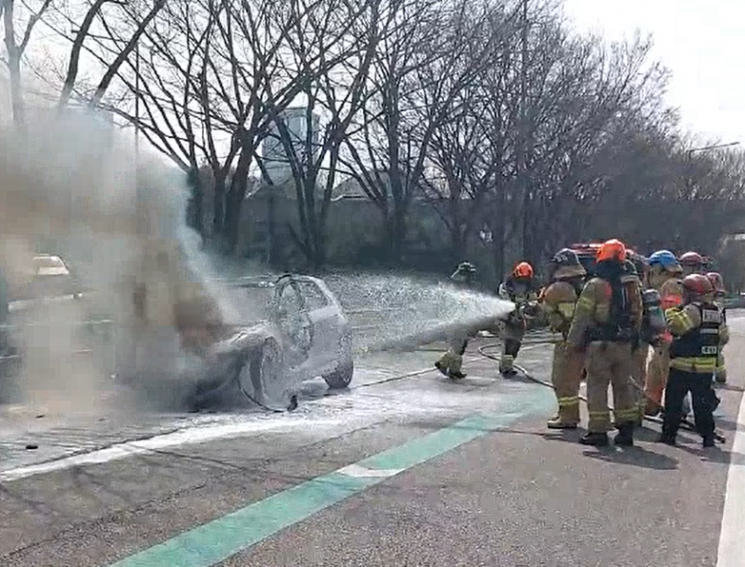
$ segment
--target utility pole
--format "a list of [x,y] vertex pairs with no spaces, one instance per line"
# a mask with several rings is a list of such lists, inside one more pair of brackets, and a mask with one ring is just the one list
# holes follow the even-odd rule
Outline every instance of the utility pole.
[[139,123],[140,105],[140,56],[139,39],[135,47],[135,119],[135,123],[134,127],[135,131],[135,153],[136,157],[139,157],[139,137],[140,127]]
[[508,204],[508,208],[504,212],[506,221],[504,225],[507,232],[505,243],[508,252],[505,256],[506,262],[504,269],[505,274],[509,273],[515,263],[523,259],[525,251],[525,233],[526,203],[530,186],[528,179],[528,82],[528,47],[529,35],[528,0],[522,0],[521,7],[521,42],[519,107],[515,153],[516,165],[515,170],[517,185]]

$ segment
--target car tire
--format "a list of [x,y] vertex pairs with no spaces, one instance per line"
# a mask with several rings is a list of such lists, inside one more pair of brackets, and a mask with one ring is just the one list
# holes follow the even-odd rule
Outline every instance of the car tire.
[[[272,387],[277,385],[279,381],[282,364],[282,351],[277,341],[273,339],[267,339],[263,344],[256,356],[252,357],[249,365],[248,372],[242,372],[240,377],[241,383],[241,388],[247,393],[252,393],[253,397],[261,403],[265,403],[266,400],[271,394]],[[251,379],[246,382],[246,378]]]
[[352,360],[340,365],[334,372],[323,377],[330,389],[342,389],[348,387],[352,380],[354,372],[354,365]]

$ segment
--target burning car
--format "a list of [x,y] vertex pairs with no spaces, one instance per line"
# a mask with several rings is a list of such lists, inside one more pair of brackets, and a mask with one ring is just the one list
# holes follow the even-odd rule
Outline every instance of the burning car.
[[[339,301],[323,281],[315,277],[286,274],[275,280],[267,278],[245,278],[231,282],[226,286],[234,302],[242,304],[241,316],[249,318],[238,325],[217,321],[198,326],[180,325],[182,348],[192,353],[192,364],[178,378],[185,390],[186,403],[193,408],[229,404],[245,397],[266,409],[301,382],[321,376],[332,390],[344,388],[350,384],[354,371],[350,325]],[[205,321],[210,320],[201,313],[196,318]],[[153,386],[146,378],[143,384],[147,388]]]

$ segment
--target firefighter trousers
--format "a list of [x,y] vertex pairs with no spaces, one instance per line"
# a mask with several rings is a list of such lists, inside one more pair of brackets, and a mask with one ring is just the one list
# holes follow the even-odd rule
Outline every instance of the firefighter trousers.
[[649,415],[655,415],[661,410],[663,393],[665,389],[668,376],[670,360],[669,355],[669,345],[654,347],[647,369],[646,382],[644,386],[647,399],[646,404],[645,413]]
[[636,422],[638,415],[637,407],[630,380],[633,370],[632,346],[630,342],[619,342],[604,341],[593,342],[588,346],[586,363],[587,373],[587,401],[589,417],[588,433],[605,433],[611,429],[610,412],[608,406],[608,386],[612,386],[615,422],[617,426]]
[[503,330],[503,341],[502,352],[499,365],[499,372],[502,373],[513,371],[514,361],[518,354],[521,347],[522,340],[525,332],[524,324],[520,322],[515,324],[505,323]]
[[566,341],[556,342],[554,349],[551,378],[558,404],[558,421],[563,424],[574,425],[580,423],[580,398],[579,393],[585,361],[585,355],[569,347]]
[[664,403],[665,408],[662,431],[665,438],[675,439],[683,414],[683,400],[690,391],[696,428],[702,437],[713,437],[715,430],[715,424],[713,414],[714,404],[716,397],[712,387],[712,373],[694,373],[670,368]]
[[646,398],[644,388],[647,381],[647,364],[649,353],[649,343],[641,342],[639,346],[633,353],[633,368],[631,376],[638,387],[632,385],[637,403],[640,421],[645,410],[646,404]]
[[445,354],[440,359],[438,362],[439,367],[446,373],[451,372],[458,373],[462,371],[463,356],[468,345],[468,337],[453,337],[448,340],[449,347]]

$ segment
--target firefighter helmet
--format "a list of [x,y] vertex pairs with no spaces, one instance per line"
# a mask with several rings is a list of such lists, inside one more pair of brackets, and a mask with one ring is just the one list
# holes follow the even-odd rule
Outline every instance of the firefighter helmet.
[[567,248],[563,248],[553,256],[550,262],[550,275],[551,279],[564,279],[580,277],[584,277],[587,273],[579,258],[578,254],[574,250]]
[[712,283],[707,277],[701,274],[691,274],[682,279],[682,286],[686,293],[693,299],[697,299],[712,294],[714,290]]
[[519,262],[515,267],[512,274],[514,278],[532,278],[534,274],[534,270],[530,263],[526,262]]
[[603,243],[597,252],[596,258],[598,262],[605,261],[616,261],[622,263],[626,260],[626,247],[619,239],[611,239]]
[[688,251],[680,256],[678,260],[682,266],[697,267],[701,267],[706,263],[703,257],[698,253],[694,251]]
[[469,262],[461,262],[457,267],[456,272],[462,274],[475,274],[477,270],[473,264]]

